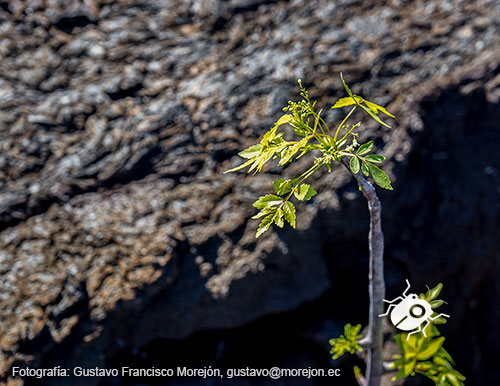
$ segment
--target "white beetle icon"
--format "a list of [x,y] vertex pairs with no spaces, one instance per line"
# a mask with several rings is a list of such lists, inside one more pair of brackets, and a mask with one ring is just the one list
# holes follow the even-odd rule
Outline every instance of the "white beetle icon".
[[[416,329],[408,334],[407,341],[411,335],[420,332],[422,332],[426,338],[425,330],[429,325],[431,321],[441,317],[450,317],[449,315],[442,313],[433,317],[432,318],[433,311],[430,304],[426,301],[420,298],[415,294],[406,295],[411,286],[409,281],[406,278],[407,287],[401,296],[399,296],[391,301],[383,299],[383,301],[390,304],[385,314],[378,315],[381,317],[388,315],[390,312],[390,319],[394,326],[399,329],[405,331],[409,331]],[[422,327],[423,322],[427,322],[423,328]],[[400,302],[396,304],[392,304],[399,300]]]

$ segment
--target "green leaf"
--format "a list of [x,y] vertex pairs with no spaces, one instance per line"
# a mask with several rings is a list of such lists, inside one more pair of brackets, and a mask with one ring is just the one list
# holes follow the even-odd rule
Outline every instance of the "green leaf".
[[277,195],[282,195],[287,193],[291,191],[292,187],[291,189],[290,181],[289,181],[282,178],[278,180],[273,182],[274,188],[275,191]]
[[465,384],[461,381],[466,379],[464,378],[461,374],[454,370],[450,370],[446,375],[446,376],[450,383],[454,386],[461,386]]
[[375,163],[382,163],[385,159],[385,157],[381,155],[371,154],[370,154],[365,157],[366,161],[372,162]]
[[395,118],[395,116],[393,115],[385,109],[385,108],[374,103],[366,100],[363,100],[364,103],[372,110],[377,114],[378,114],[378,110],[382,111],[385,114],[393,118]]
[[281,166],[285,164],[290,161],[294,154],[296,154],[301,148],[305,146],[310,138],[311,137],[307,136],[297,143],[291,146],[284,150],[282,154],[282,158],[278,164],[278,166]]
[[400,350],[404,352],[404,347],[403,343],[402,334],[398,334],[394,336],[394,339],[396,343]]
[[432,324],[445,324],[447,323],[447,319],[443,317],[438,317],[440,318],[437,318],[433,320],[432,319]]
[[354,95],[351,91],[344,79],[343,76],[343,75],[341,71],[340,75],[343,85],[345,89],[349,95],[349,96],[353,98],[355,97]]
[[341,98],[331,107],[334,108],[339,108],[348,106],[356,104],[362,101],[362,98],[358,96],[353,96],[355,97],[347,97]]
[[290,202],[286,201],[283,208],[285,221],[286,220],[294,229],[296,225],[295,209],[294,205]]
[[257,156],[260,152],[262,146],[260,144],[256,144],[256,145],[251,146],[244,150],[238,153],[239,156],[246,159],[251,159]]
[[318,193],[309,185],[307,184],[302,184],[294,191],[294,195],[298,200],[302,201],[306,201],[310,199],[315,195]]
[[283,212],[281,208],[280,207],[277,211],[276,216],[275,214],[274,221],[275,223],[278,227],[283,228],[284,224],[283,216]]
[[373,110],[370,109],[370,108],[363,105],[360,105],[372,118],[380,124],[389,128],[391,128],[392,127],[382,121]]
[[284,114],[275,124],[275,126],[279,126],[290,122],[292,120],[292,116],[289,114]]
[[414,359],[405,363],[404,364],[402,368],[404,378],[410,375],[411,375],[414,370],[416,363],[416,359]]
[[355,174],[357,174],[360,170],[360,166],[359,159],[355,156],[353,156],[350,161],[350,165],[351,171]]
[[443,287],[442,283],[439,283],[439,284],[427,292],[425,295],[427,301],[430,302],[437,298],[441,292],[441,291]]
[[361,328],[361,324],[355,325],[357,326],[351,326],[350,324],[346,324],[344,328],[344,335],[348,340],[355,341],[362,338],[362,335],[360,334]]
[[348,323],[344,328],[344,335],[342,335],[338,338],[334,339],[330,339],[329,343],[332,347],[330,354],[333,354],[333,359],[337,359],[345,353],[347,352],[353,354],[357,351],[360,352],[364,349],[359,345],[358,340],[364,337],[359,333],[361,329],[361,325],[352,326]]
[[258,219],[267,215],[274,212],[277,209],[274,207],[269,207],[263,209],[257,214],[251,217],[251,219]]
[[265,147],[267,147],[271,141],[275,138],[277,129],[278,127],[276,124],[275,126],[265,133],[261,141],[262,148],[261,151],[263,151]]
[[393,190],[390,179],[386,173],[382,170],[376,166],[370,163],[368,163],[368,167],[371,173],[373,179],[376,184],[385,189],[392,190]]
[[430,303],[432,309],[435,309],[441,306],[444,302],[441,300],[435,300]]
[[262,151],[254,160],[253,165],[249,168],[248,172],[250,172],[255,169],[255,170],[254,174],[262,170],[262,168],[266,162],[270,160],[273,156],[275,153],[277,148],[275,147],[271,147],[266,150]]
[[224,171],[223,174],[225,174],[239,170],[245,168],[247,166],[248,166],[254,162],[253,160],[250,160],[234,168]]
[[257,238],[269,229],[270,226],[273,222],[275,214],[270,214],[261,221],[261,223],[260,223],[256,233],[256,238]]
[[264,196],[261,196],[257,201],[253,203],[253,206],[260,210],[261,209],[267,208],[272,206],[281,204],[283,201],[283,199],[277,196],[273,195],[268,195]]
[[440,337],[436,339],[430,340],[423,345],[421,349],[417,354],[417,359],[420,360],[426,360],[432,357],[441,347],[445,339],[444,337]]
[[368,163],[363,161],[361,165],[361,169],[363,173],[367,178],[369,175]]
[[357,154],[360,155],[360,156],[368,153],[373,149],[374,143],[373,141],[370,141],[360,146],[357,151]]

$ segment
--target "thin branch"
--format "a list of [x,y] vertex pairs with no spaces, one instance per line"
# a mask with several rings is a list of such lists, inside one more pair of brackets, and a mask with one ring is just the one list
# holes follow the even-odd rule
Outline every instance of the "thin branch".
[[364,196],[368,202],[370,217],[369,246],[369,298],[370,302],[369,309],[369,318],[368,333],[366,341],[370,343],[368,350],[368,355],[366,375],[366,386],[380,386],[381,378],[384,371],[382,352],[383,342],[382,319],[378,317],[383,311],[383,299],[385,295],[384,266],[383,262],[384,240],[381,225],[381,205],[373,185],[365,178],[361,172],[353,173],[349,166],[349,161],[344,157],[341,162],[346,167],[356,180]]
[[367,386],[366,380],[365,377],[363,377],[360,373],[356,378],[356,380],[359,386]]

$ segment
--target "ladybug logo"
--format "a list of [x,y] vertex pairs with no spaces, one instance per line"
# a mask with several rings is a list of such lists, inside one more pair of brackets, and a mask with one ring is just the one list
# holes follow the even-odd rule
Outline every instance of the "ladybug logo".
[[[450,317],[449,315],[442,313],[432,317],[433,311],[430,304],[426,301],[420,298],[415,294],[407,294],[411,286],[408,280],[406,278],[407,287],[402,295],[390,301],[383,299],[383,301],[390,304],[387,310],[384,314],[379,315],[379,318],[390,314],[390,319],[393,325],[397,328],[404,331],[411,331],[407,337],[407,341],[411,335],[421,331],[426,338],[427,336],[425,332],[431,321],[441,317]],[[427,324],[422,328],[424,322]]]

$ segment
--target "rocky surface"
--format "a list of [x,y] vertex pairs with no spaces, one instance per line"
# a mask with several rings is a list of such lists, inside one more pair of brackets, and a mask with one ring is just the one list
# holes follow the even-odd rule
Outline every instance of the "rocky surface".
[[[319,104],[326,107],[343,94],[337,73],[342,70],[355,91],[385,105],[398,116],[391,131],[366,122],[361,137],[377,137],[376,145],[389,159],[385,167],[394,177],[395,192],[382,192],[387,248],[388,294],[396,294],[407,276],[419,289],[443,280],[452,318],[446,328],[447,344],[471,384],[493,384],[500,379],[495,357],[500,341],[496,326],[500,288],[494,272],[498,272],[499,181],[500,7],[497,1],[259,1],[243,0],[221,1],[20,1],[0,2],[0,288],[0,376],[7,382],[13,362],[41,366],[110,366],[146,356],[153,362],[171,348],[177,352],[203,350],[192,345],[193,333],[210,347],[219,347],[211,358],[200,357],[199,367],[244,355],[236,333],[246,334],[267,347],[270,339],[302,338],[312,349],[295,350],[285,345],[273,355],[288,366],[329,366],[326,343],[346,321],[365,322],[366,288],[352,284],[366,282],[367,208],[343,169],[315,176],[314,187],[320,192],[310,205],[301,206],[298,231],[273,231],[256,241],[251,201],[270,190],[272,178],[281,171],[274,166],[258,176],[220,174],[237,162],[236,152],[255,141],[279,116],[288,99],[297,98],[296,78],[302,78]],[[290,176],[307,165],[307,157],[284,170]],[[169,353],[163,365],[175,365],[176,357]],[[84,385],[106,381],[95,378],[80,380]],[[339,116],[329,110],[327,118],[334,121]],[[276,326],[281,317],[290,329]],[[67,384],[65,379],[55,379],[50,384]],[[323,384],[318,379],[303,384]]]

